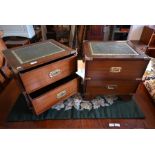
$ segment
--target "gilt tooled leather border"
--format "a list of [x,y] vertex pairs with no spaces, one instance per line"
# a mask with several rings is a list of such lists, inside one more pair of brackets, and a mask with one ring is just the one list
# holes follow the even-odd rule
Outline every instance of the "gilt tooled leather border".
[[[45,44],[49,43],[59,48],[61,50],[50,54],[48,54],[34,58],[33,58],[29,60],[23,61],[21,57],[20,58],[16,52],[18,49],[14,50],[11,50],[12,53],[16,58],[19,62],[21,64],[28,63],[34,61],[38,59],[52,55],[57,53],[65,51],[66,50],[57,45],[51,42],[45,42],[41,44]],[[30,46],[33,47],[31,46],[36,46],[39,44],[35,45],[31,45],[27,47],[24,47],[20,48],[20,50],[25,48],[29,48]]]
[[[128,53],[130,54],[125,53],[127,54],[123,53],[114,53],[116,54],[110,53],[94,53],[94,51],[92,45],[93,42],[89,42],[90,50],[92,55],[139,55],[134,49],[127,44],[128,43],[122,42],[125,43],[125,46],[126,44],[128,48],[129,47],[133,52],[133,54]],[[119,43],[121,43],[121,41],[119,42],[120,41],[116,41]],[[99,43],[98,41],[97,43]],[[102,43],[102,42],[101,41],[101,43]],[[116,42],[115,42],[115,43],[116,43]]]

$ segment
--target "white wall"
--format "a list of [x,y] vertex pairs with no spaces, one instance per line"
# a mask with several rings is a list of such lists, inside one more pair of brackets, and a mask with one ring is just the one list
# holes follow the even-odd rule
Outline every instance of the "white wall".
[[135,25],[131,26],[128,36],[128,39],[126,40],[139,40],[143,29],[144,25]]
[[3,37],[12,36],[19,36],[24,37],[31,38],[35,35],[35,31],[34,30],[33,25],[0,25],[0,31],[4,32],[3,33]]

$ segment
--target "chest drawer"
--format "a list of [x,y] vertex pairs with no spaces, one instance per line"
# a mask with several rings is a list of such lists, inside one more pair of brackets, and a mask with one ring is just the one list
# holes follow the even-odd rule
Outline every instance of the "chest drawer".
[[22,80],[24,86],[28,94],[29,93],[30,93],[41,88],[57,81],[72,74],[77,71],[77,60],[76,62],[77,57],[74,55],[58,61],[52,63],[26,72],[25,73],[21,73],[20,76]]
[[125,95],[135,93],[136,90],[138,86],[139,82],[140,81],[129,80],[131,81],[122,81],[116,80],[110,81],[92,80],[91,80],[86,82],[86,93],[90,95]]
[[61,101],[66,99],[71,96],[77,93],[79,88],[79,80],[80,80],[78,76],[71,76],[73,77],[68,77],[63,80],[60,81],[50,85],[40,90],[30,94],[29,97],[31,101],[33,107],[36,114],[38,115],[47,110],[53,105]]
[[102,79],[113,79],[117,80],[121,79],[128,80],[126,79],[134,80],[137,78],[141,78],[144,73],[146,67],[148,63],[148,61],[140,60],[127,60],[123,59],[125,60],[106,60],[90,61],[86,62],[86,77],[89,77],[93,80]]

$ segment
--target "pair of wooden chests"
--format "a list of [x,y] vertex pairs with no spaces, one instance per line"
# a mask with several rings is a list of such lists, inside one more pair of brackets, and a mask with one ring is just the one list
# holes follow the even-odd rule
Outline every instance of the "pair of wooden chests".
[[85,64],[85,74],[83,79],[76,74],[77,70],[77,54],[76,50],[72,49],[53,40],[48,40],[46,41],[37,43],[16,48],[9,49],[4,51],[4,54],[14,74],[20,85],[21,89],[27,100],[27,101],[37,115],[42,113],[49,109],[53,105],[61,101],[66,99],[80,91],[82,91],[84,97],[87,99],[93,98],[98,95],[130,95],[134,93],[142,79],[144,73],[150,58],[142,52],[139,52],[134,49],[130,43],[126,41],[122,42],[113,42],[85,41],[83,44],[83,57]]

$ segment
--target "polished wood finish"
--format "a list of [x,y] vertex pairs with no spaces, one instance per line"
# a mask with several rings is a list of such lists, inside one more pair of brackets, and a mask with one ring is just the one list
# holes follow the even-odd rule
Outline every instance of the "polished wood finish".
[[155,58],[155,49],[147,49],[147,53],[150,57]]
[[149,46],[148,49],[152,49],[150,48],[154,49],[155,47],[155,33],[153,33],[149,42]]
[[87,25],[86,28],[86,39],[89,40],[99,40],[97,41],[101,40],[104,40],[104,29],[105,25]]
[[153,26],[144,26],[140,39],[141,40],[132,40],[130,41],[136,49],[138,51],[143,52],[150,56],[151,57],[155,57],[155,27]]
[[87,26],[86,25],[82,25],[80,26],[76,26],[77,30],[77,43],[78,57],[79,58],[81,59],[83,55],[83,53],[82,50],[83,52],[82,48],[83,44],[83,40],[85,40],[86,36],[86,32]]
[[3,84],[5,80],[1,73],[0,74],[0,85],[2,82]]
[[133,81],[125,80],[126,81],[119,80],[115,81],[117,80],[107,80],[109,81],[103,80],[89,80],[87,81],[86,94],[84,95],[89,96],[91,96],[91,98],[94,98],[95,96],[104,94],[105,95],[121,95],[119,94],[123,95],[135,93],[136,90],[139,83],[139,81],[131,80]]
[[14,105],[17,99],[21,92],[17,84],[17,80],[16,82],[14,79],[10,80],[9,82],[3,89],[0,93],[0,125],[3,124],[3,126],[6,122],[7,117],[11,109]]
[[[52,105],[57,103],[57,102],[67,98],[74,94],[78,91],[77,87],[79,84],[78,80],[72,80],[72,76],[74,75],[77,70],[77,55],[76,51],[57,42],[53,40],[46,40],[48,41],[41,42],[41,45],[46,42],[54,44],[56,46],[63,48],[63,51],[57,52],[53,54],[52,55],[50,50],[49,56],[43,56],[40,58],[34,58],[36,59],[34,64],[26,62],[22,63],[17,68],[17,64],[18,66],[20,62],[12,53],[11,50],[15,50],[14,49],[6,50],[4,52],[5,57],[7,58],[10,63],[10,67],[11,67],[22,91],[27,101],[29,107],[33,109],[36,114],[38,115],[49,109]],[[63,80],[66,80],[67,77],[69,79],[66,84],[62,83]],[[35,43],[27,47],[30,47],[40,43]],[[22,46],[19,51],[22,52]],[[66,89],[64,91],[64,93],[62,89]],[[58,97],[57,99],[56,97],[56,93]],[[19,49],[20,48],[15,48],[15,49]],[[36,50],[34,53],[35,54]],[[43,52],[45,51],[40,51]]]
[[[63,59],[47,65],[42,66],[37,68],[20,74],[20,76],[21,78],[27,93],[30,93],[45,86],[57,81],[74,73],[77,71],[77,58],[74,54],[73,56],[69,57]],[[48,75],[53,71],[59,70],[61,72],[55,76],[51,77]]]
[[1,38],[1,35],[0,38],[0,68],[3,66],[4,62],[3,52],[2,51],[6,49],[6,46],[4,42]]
[[155,28],[154,31],[150,39],[148,47],[146,51],[147,54],[151,57],[155,58]]
[[0,91],[3,90],[8,83],[10,79],[12,74],[9,68],[8,67],[7,61],[6,60],[3,55],[3,50],[7,49],[6,48],[6,46],[4,42],[1,38],[1,32],[0,34]]
[[7,47],[7,48],[11,48],[18,47],[30,44],[30,40],[26,38],[19,38],[21,39],[17,38],[18,39],[14,38],[12,41],[11,37],[9,40],[8,38],[6,42],[5,40],[5,43]]
[[[88,41],[86,41],[83,48],[85,60],[85,69],[84,90],[84,97],[89,99],[94,97],[97,95],[105,95],[103,94],[109,95],[113,94],[122,95],[129,95],[134,93],[135,92],[138,85],[141,80],[150,58],[145,55],[145,54],[141,52],[137,52],[137,55],[105,55],[97,54],[99,55],[92,54],[90,46]],[[110,88],[113,87],[114,85],[114,88]]]
[[7,59],[4,59],[3,63],[3,67],[2,65],[1,70],[4,74],[5,78],[10,78],[12,74],[10,68],[9,70],[8,64],[6,60]]
[[[7,122],[6,119],[7,114],[8,116],[8,111],[10,110],[12,106],[10,103],[10,99],[5,97],[5,95],[4,96],[4,105],[3,103],[4,109],[0,108],[1,112],[1,117],[6,118],[4,119],[3,120],[3,124],[1,124],[1,128],[22,129],[43,129],[48,128],[48,129],[52,128],[57,129],[111,129],[116,128],[118,129],[119,127],[115,127],[111,128],[109,127],[109,123],[120,123],[120,130],[121,129],[148,129],[155,129],[155,106],[148,92],[143,84],[144,83],[141,83],[138,88],[135,95],[134,95],[136,102],[145,115],[145,119],[88,119],[60,120],[54,120],[34,121],[14,122]],[[8,94],[13,95],[11,96],[15,97],[17,96],[12,93],[17,93],[19,90],[16,83],[13,83],[13,84],[10,88],[10,93],[5,93],[7,94],[6,96],[8,96]],[[84,69],[84,63],[81,62],[83,61],[78,61],[79,70]]]
[[150,39],[151,38],[153,31],[154,33],[154,30],[148,26],[144,26],[140,39],[140,41],[147,45],[148,43],[149,45]]
[[[121,129],[155,129],[155,106],[146,89],[144,85],[141,83],[138,88],[136,93],[134,96],[137,103],[140,108],[143,112],[145,116],[145,118],[143,119],[84,119],[56,120],[33,121],[15,122],[4,122],[6,123],[1,126],[1,128],[21,129],[46,129],[44,128],[53,129],[114,129],[114,128],[118,129],[119,127],[115,127],[111,128],[109,127],[109,123],[120,123],[120,130]],[[10,103],[11,102],[5,102],[6,110],[7,108],[7,107],[11,106]],[[17,89],[14,89],[15,85],[14,85],[12,89],[15,91],[13,92],[17,92]],[[6,112],[4,109],[2,114],[1,112],[1,115]]]
[[[77,78],[75,78],[73,79],[68,82],[56,87],[56,88],[51,90],[46,93],[45,93],[40,96],[35,97],[37,98],[31,98],[30,96],[32,104],[34,108],[35,113],[38,115],[49,109],[53,104],[54,106],[54,104],[66,99],[71,96],[77,93],[79,89],[79,79]],[[62,96],[61,95],[60,97],[61,93],[63,93]]]
[[37,63],[31,64],[29,62],[21,64],[19,62],[16,58],[12,53],[11,50],[27,47],[35,45],[40,44],[40,42],[35,43],[28,45],[27,45],[20,47],[9,49],[4,51],[4,54],[7,60],[9,60],[9,63],[12,68],[14,72],[14,73],[18,73],[19,71],[23,71],[27,69],[29,69],[33,67],[47,63],[51,61],[53,61],[60,58],[67,56],[71,54],[75,54],[76,52],[76,51],[54,40],[48,40],[46,41],[41,42],[43,43],[50,42],[64,49],[64,51],[62,52],[57,53],[44,57],[37,59]]
[[131,45],[132,47],[133,45],[133,48],[137,51],[145,53],[147,49],[147,45],[142,42],[139,40],[131,40],[129,41]]
[[[102,60],[104,59],[98,60],[94,60],[92,64],[92,61],[88,61],[87,64],[87,73],[86,77],[90,77],[92,80],[103,79],[101,80],[109,79],[113,79],[117,80],[121,79],[122,80],[126,80],[130,79],[135,80],[138,78],[141,78],[148,63],[148,61],[140,60],[126,60],[122,59],[120,60],[116,60],[115,58],[112,60]],[[119,67],[121,68],[120,72],[111,72],[111,68],[115,66]]]
[[[2,51],[5,47],[5,45],[2,39],[1,40],[1,35],[0,38],[0,71],[4,63],[4,58],[2,52]],[[1,72],[0,73],[0,91],[2,89],[2,85],[5,81],[5,79]],[[0,34],[1,34],[1,33],[0,32]]]

